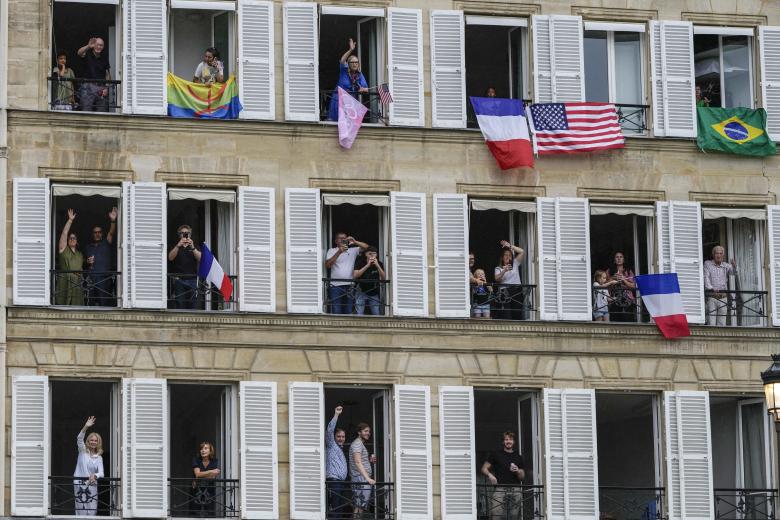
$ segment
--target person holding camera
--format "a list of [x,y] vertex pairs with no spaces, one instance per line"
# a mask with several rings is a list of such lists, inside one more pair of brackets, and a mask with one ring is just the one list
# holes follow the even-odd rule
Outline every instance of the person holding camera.
[[328,307],[327,312],[334,314],[352,314],[354,299],[352,288],[353,273],[356,260],[359,252],[368,248],[367,244],[359,241],[343,232],[337,232],[334,237],[334,247],[329,249],[326,254],[325,268],[330,270],[330,278],[328,286]]
[[174,280],[173,295],[178,309],[195,309],[197,294],[197,282],[198,264],[201,258],[201,253],[194,245],[191,226],[185,224],[178,227],[177,232],[177,242],[168,253],[168,260],[173,263],[174,272],[178,274]]
[[353,277],[357,282],[358,290],[356,305],[357,314],[361,315],[365,314],[366,306],[372,315],[380,315],[384,314],[382,307],[381,288],[380,280],[386,280],[386,274],[383,264],[377,257],[377,249],[372,246],[368,246],[363,254],[359,257],[354,267]]

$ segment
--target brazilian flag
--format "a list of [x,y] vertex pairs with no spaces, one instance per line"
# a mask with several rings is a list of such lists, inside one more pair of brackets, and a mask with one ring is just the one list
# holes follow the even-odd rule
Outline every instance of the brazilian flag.
[[776,145],[767,134],[766,127],[767,115],[765,109],[698,107],[698,131],[697,144],[702,151],[714,151],[760,157],[776,154]]

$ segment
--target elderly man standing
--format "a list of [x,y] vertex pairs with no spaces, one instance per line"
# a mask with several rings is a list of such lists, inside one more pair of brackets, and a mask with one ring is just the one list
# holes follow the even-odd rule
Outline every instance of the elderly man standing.
[[80,98],[79,102],[81,111],[95,111],[108,112],[108,87],[100,81],[94,80],[110,80],[110,66],[108,58],[104,52],[105,44],[101,38],[94,37],[89,40],[88,44],[78,49],[77,53],[84,61],[84,71],[82,77],[87,80],[81,84],[79,91]]
[[705,261],[703,265],[705,293],[707,305],[707,321],[708,325],[726,326],[726,317],[729,311],[728,286],[728,276],[736,274],[736,263],[732,258],[729,263],[724,262],[725,252],[723,246],[717,245],[712,250],[712,260]]

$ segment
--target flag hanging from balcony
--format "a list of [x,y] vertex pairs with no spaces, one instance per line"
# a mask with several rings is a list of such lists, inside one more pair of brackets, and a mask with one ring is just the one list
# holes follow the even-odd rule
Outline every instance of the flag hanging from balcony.
[[767,112],[763,109],[697,107],[698,122],[697,143],[701,151],[713,151],[760,157],[776,154],[776,145],[769,137],[766,130]]
[[361,102],[352,96],[345,90],[337,86],[338,94],[338,121],[339,143],[343,148],[350,149],[356,137],[364,117],[368,110]]
[[690,332],[686,315],[683,306],[677,274],[672,272],[665,274],[659,274],[637,275],[635,279],[645,307],[663,335],[668,339],[690,336]]
[[210,282],[222,295],[225,301],[229,301],[231,297],[233,289],[233,285],[228,276],[223,270],[219,263],[205,243],[202,243],[201,252],[201,257],[198,269],[198,276],[203,279]]
[[167,79],[167,97],[168,115],[172,117],[189,118],[220,119],[237,119],[242,108],[238,95],[238,88],[233,75],[224,83],[214,83],[209,85],[187,81],[168,72]]
[[502,170],[520,167],[533,167],[534,162],[525,109],[521,100],[500,98],[470,97],[471,103],[474,109],[479,126],[488,147]]
[[534,135],[534,149],[539,155],[586,152],[619,148],[623,148],[625,142],[614,104],[602,103],[581,102],[577,103],[554,103],[534,104],[530,106],[531,128]]

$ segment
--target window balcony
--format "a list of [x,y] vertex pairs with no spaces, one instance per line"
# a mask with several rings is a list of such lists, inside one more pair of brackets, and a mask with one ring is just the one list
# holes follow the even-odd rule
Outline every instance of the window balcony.
[[334,519],[371,518],[375,520],[394,520],[395,516],[393,504],[393,496],[394,482],[377,482],[372,486],[366,483],[362,483],[335,481],[327,481],[325,485],[328,499],[328,506],[327,519]]
[[61,78],[54,72],[48,79],[50,90],[49,109],[55,111],[109,112],[114,113],[121,113],[121,80],[100,80],[81,78]]
[[767,291],[739,291],[735,290],[719,291],[705,290],[707,324],[721,326],[767,326],[767,307],[766,303]]
[[477,484],[477,503],[478,511],[477,518],[481,520],[495,519],[510,520],[540,520],[544,517],[543,486],[539,485],[509,484]]
[[603,520],[660,520],[666,517],[664,510],[664,487],[637,487],[599,486],[599,505]]
[[[363,123],[380,124],[387,125],[389,115],[387,105],[382,104],[379,94],[375,92],[367,92],[369,93],[359,94],[358,99],[368,110],[363,119]],[[330,118],[330,107],[332,102],[338,104],[338,100],[334,89],[328,90],[321,90],[319,94],[320,98],[319,104],[320,108],[320,121],[328,121],[337,122]]]
[[777,489],[752,489],[740,488],[738,489],[714,489],[715,511],[715,520],[776,520]]
[[118,290],[121,285],[120,273],[116,271],[81,271],[51,270],[51,300],[55,305],[120,307],[120,300],[118,294]]
[[63,516],[88,515],[102,517],[119,517],[121,513],[120,488],[121,478],[100,478],[93,484],[88,483],[89,479],[70,476],[49,476],[49,490],[50,494],[49,509],[49,514],[53,516]]
[[[391,307],[388,301],[388,293],[390,287],[391,280],[365,280],[361,281],[350,279],[323,278],[324,309],[326,313],[331,314],[389,316]],[[368,291],[376,291],[369,286],[378,288],[378,293],[372,294]]]
[[536,285],[488,283],[483,285],[471,284],[471,318],[486,318],[512,320],[536,320],[536,312],[535,299]]
[[169,512],[170,517],[199,518],[239,518],[240,512],[238,495],[239,489],[239,479],[206,479],[184,478],[168,478],[170,495]]
[[209,282],[196,275],[169,273],[167,277],[168,281],[168,309],[226,311],[235,310],[237,291],[237,276],[228,276],[234,288],[229,300],[225,299],[218,289]]
[[624,133],[629,136],[646,135],[649,129],[648,124],[647,112],[650,107],[649,105],[629,104],[616,103],[615,105],[619,123]]

